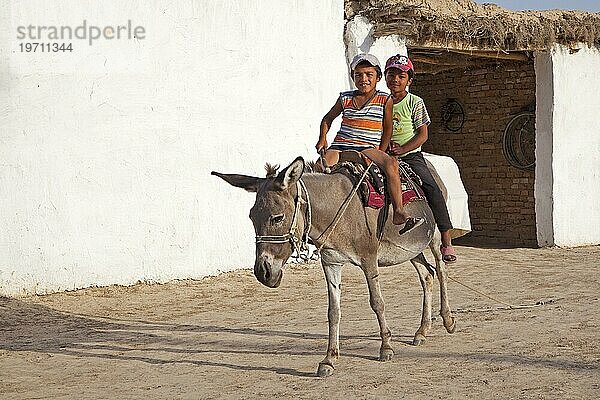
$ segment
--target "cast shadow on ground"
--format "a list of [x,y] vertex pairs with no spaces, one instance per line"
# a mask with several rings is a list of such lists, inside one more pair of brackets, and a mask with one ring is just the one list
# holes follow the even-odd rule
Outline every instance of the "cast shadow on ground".
[[[139,361],[151,364],[175,364],[180,363],[211,367],[220,367],[246,371],[255,370],[302,377],[314,377],[314,371],[301,371],[291,368],[265,367],[210,360],[209,354],[241,355],[252,354],[269,355],[314,356],[317,362],[323,355],[327,339],[327,335],[258,328],[236,328],[211,325],[194,325],[105,318],[61,312],[48,307],[29,303],[15,299],[0,297],[0,350],[15,351],[26,351],[105,359],[116,359],[126,361]],[[425,352],[407,346],[401,351],[407,356],[434,358],[442,360],[476,360],[501,364],[518,364],[570,370],[600,370],[597,364],[583,361],[522,355],[481,353]],[[342,336],[342,340],[358,340],[379,341],[378,336]],[[374,357],[354,353],[350,351],[343,351],[343,356],[375,361]],[[207,355],[202,359],[197,358],[202,355]]]
[[[314,372],[297,371],[293,369],[236,364],[206,359],[180,358],[186,356],[219,354],[240,355],[251,354],[270,355],[313,356],[318,359],[324,352],[323,342],[327,340],[327,335],[265,329],[224,327],[213,325],[196,325],[107,318],[75,314],[59,311],[43,305],[34,304],[12,298],[0,297],[0,350],[34,352],[130,361],[138,361],[154,364],[174,364],[179,363],[244,370],[270,371],[281,374],[310,377],[314,376]],[[282,338],[288,342],[282,344],[281,340],[273,341],[267,338]],[[345,337],[348,338],[377,339],[364,336]]]

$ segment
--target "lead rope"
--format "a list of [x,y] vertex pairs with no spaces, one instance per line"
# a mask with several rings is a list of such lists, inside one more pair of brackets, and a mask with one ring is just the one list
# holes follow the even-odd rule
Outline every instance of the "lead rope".
[[505,307],[486,308],[480,309],[463,309],[459,308],[453,311],[456,312],[479,312],[499,310],[510,310],[525,309],[534,308],[557,302],[559,299],[538,300],[535,304],[514,305],[503,301],[499,299],[482,292],[454,278],[447,276],[448,279],[478,294],[505,306]]
[[304,234],[305,240],[304,240],[307,244],[308,238],[312,224],[312,215],[310,197],[309,193],[304,183],[300,178],[299,180],[301,187],[306,195],[307,213],[307,224],[308,228]]
[[[312,223],[312,213],[309,193],[303,181],[300,178],[297,182],[297,188],[298,204],[302,203],[307,204],[307,213],[306,230],[300,240],[297,239],[292,235],[291,239],[296,255],[290,256],[297,261],[307,262],[312,261],[316,261],[315,254],[311,256],[308,244],[309,235]],[[301,188],[306,195],[306,202],[301,196]]]
[[320,149],[319,152],[320,161],[323,169],[323,172],[328,173],[332,172],[331,171],[331,168],[327,166],[324,156],[325,155],[325,151],[324,149]]
[[[347,208],[353,196],[355,195],[373,163],[370,162],[359,180],[353,188],[338,211],[338,212],[332,223],[330,225],[329,231],[325,237],[322,243],[315,252],[317,255],[317,259],[320,258],[320,254],[322,249],[329,238],[335,229],[340,220]],[[319,240],[323,235],[324,231],[315,241],[315,242]]]

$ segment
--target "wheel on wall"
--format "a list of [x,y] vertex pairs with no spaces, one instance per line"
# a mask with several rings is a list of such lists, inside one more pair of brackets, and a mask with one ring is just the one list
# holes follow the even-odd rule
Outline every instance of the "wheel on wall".
[[530,111],[525,111],[514,116],[507,124],[503,136],[503,148],[504,156],[511,165],[519,169],[530,170],[534,169],[535,163],[535,113]]

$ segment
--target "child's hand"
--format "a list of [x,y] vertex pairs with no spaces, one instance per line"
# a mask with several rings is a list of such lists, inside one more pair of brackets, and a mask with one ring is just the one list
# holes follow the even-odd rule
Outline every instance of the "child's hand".
[[402,150],[402,146],[394,142],[391,142],[387,150],[387,151],[390,155],[397,156],[402,154],[405,152]]
[[318,153],[327,148],[327,141],[325,140],[319,140],[315,147]]

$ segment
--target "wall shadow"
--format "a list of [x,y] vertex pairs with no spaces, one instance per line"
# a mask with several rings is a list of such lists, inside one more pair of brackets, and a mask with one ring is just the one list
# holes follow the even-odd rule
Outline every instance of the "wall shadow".
[[474,237],[469,233],[464,236],[457,238],[453,239],[452,241],[454,245],[472,247],[484,249],[505,249],[528,248],[534,249],[535,248],[539,248],[539,246],[528,243],[516,244],[498,239],[478,237]]

